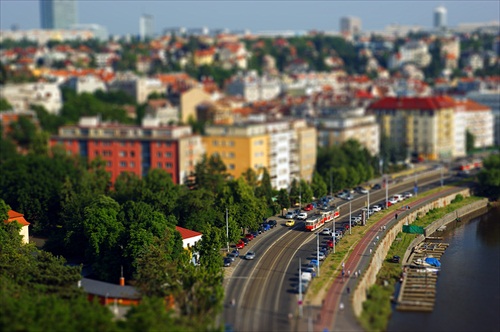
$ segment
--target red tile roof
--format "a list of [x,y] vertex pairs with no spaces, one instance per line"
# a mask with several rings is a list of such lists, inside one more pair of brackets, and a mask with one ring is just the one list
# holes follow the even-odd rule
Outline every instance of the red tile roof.
[[31,224],[25,220],[24,215],[20,213],[13,210],[9,210],[8,213],[8,220],[4,220],[4,223],[8,223],[16,221],[21,225],[23,226],[27,226]]
[[177,226],[176,225],[176,230],[180,233],[183,240],[195,237],[200,236],[203,234],[201,233],[187,229]]
[[453,98],[445,96],[435,96],[433,97],[386,97],[377,101],[370,105],[370,109],[400,110],[434,110],[446,108],[450,108],[454,107],[456,103]]

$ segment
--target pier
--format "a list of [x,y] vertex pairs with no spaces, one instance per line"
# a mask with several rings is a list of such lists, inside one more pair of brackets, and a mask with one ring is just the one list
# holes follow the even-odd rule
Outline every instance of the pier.
[[433,310],[436,296],[436,286],[438,275],[439,267],[434,267],[430,266],[423,261],[427,258],[435,258],[439,261],[449,244],[441,243],[423,242],[413,249],[413,253],[410,257],[410,263],[404,267],[403,278],[402,284],[398,295],[396,309],[402,311],[425,311],[429,312]]

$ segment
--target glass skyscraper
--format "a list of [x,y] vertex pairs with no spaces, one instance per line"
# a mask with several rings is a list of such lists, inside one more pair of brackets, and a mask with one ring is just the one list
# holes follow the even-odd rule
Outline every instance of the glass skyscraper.
[[40,0],[41,28],[44,29],[70,29],[73,25],[77,24],[77,15],[76,0]]

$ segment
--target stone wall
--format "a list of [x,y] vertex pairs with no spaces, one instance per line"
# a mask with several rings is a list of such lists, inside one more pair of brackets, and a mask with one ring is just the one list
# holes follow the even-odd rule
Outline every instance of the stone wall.
[[[396,240],[397,234],[401,232],[403,225],[410,224],[419,216],[423,216],[430,210],[447,206],[459,193],[464,197],[470,197],[470,189],[467,188],[439,198],[435,200],[415,207],[400,214],[400,218],[391,221],[387,224],[388,228],[387,232],[373,252],[370,264],[359,280],[358,284],[352,296],[353,306],[354,312],[356,316],[360,316],[362,311],[362,304],[367,298],[368,289],[376,282],[377,275],[383,263],[394,240]],[[439,227],[456,219],[456,213],[454,212],[433,223],[425,229],[425,234],[431,234]],[[473,203],[458,210],[458,215],[464,215],[487,205],[487,199]],[[419,235],[411,244],[406,252],[402,262],[406,262],[413,247],[425,240],[425,235]]]

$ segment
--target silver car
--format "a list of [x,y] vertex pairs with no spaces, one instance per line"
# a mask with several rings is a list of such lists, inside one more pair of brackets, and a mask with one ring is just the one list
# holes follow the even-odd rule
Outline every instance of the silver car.
[[253,260],[255,257],[255,252],[253,251],[248,251],[245,256],[245,259],[248,260]]

